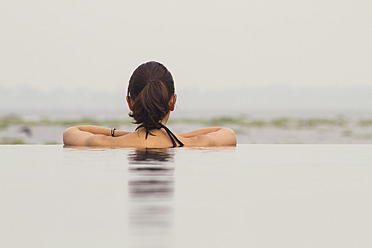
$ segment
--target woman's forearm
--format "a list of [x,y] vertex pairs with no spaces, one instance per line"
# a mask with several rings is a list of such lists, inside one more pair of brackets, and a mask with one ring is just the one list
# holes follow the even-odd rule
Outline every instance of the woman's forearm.
[[222,129],[222,127],[207,127],[209,128],[204,128],[196,130],[181,134],[179,134],[179,136],[187,138],[193,137],[201,135],[204,135],[212,132],[216,132]]
[[103,127],[91,125],[84,125],[80,126],[72,127],[75,128],[80,131],[87,132],[93,134],[100,134],[108,136],[110,135],[111,137],[111,129]]
[[[100,134],[108,136],[112,136],[111,131],[111,129],[103,127],[90,125],[84,125],[82,126],[77,126],[76,128],[81,131],[88,132],[94,134]],[[131,133],[119,130],[115,130],[114,133],[114,137],[117,137],[125,135]]]
[[[77,126],[66,129],[63,134],[63,140],[65,145],[82,146],[91,145],[91,140],[97,137],[104,137],[108,136],[107,138],[112,136],[111,131],[111,129],[97,126],[89,125],[85,125],[81,126]],[[121,130],[119,130],[115,130],[114,134],[114,138],[115,137],[123,136],[131,132],[119,131]]]
[[[69,128],[64,131],[63,136],[64,144],[69,145],[82,145],[82,146],[86,145],[86,141],[93,135],[97,135],[112,136],[111,133],[111,129],[98,126],[88,125],[85,125],[81,126],[77,126]],[[118,130],[114,130],[114,137],[117,137],[125,135],[129,133],[129,132],[122,131]]]
[[204,147],[215,146],[236,146],[236,137],[235,133],[232,129],[221,127],[212,127],[210,128],[205,128],[178,135],[184,143],[188,146],[200,146]]

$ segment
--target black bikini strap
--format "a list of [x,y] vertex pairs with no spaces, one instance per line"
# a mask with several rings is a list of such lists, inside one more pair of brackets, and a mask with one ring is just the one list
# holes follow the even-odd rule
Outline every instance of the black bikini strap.
[[[151,134],[149,135],[154,136],[150,131],[146,129],[146,140],[148,138],[148,134]],[[140,128],[145,126],[142,124],[138,126],[135,130],[136,131]]]
[[[184,145],[168,128],[164,125],[161,123],[159,123],[160,127],[159,129],[162,128],[164,128],[171,140],[173,145],[173,147],[177,147],[177,145],[175,141],[175,140],[179,143],[180,147],[183,147]],[[149,134],[153,136],[150,131],[146,129],[146,140],[148,136],[148,134]],[[144,127],[144,125],[142,124],[138,126],[135,130],[135,131],[142,127]]]
[[160,126],[165,129],[172,141],[173,145],[173,147],[177,147],[177,145],[174,140],[175,139],[180,145],[180,147],[183,147],[184,145],[169,129],[164,125],[161,123],[160,122]]
[[177,147],[177,145],[173,137],[172,138],[172,134],[170,130],[163,125],[160,127],[164,128],[171,140],[172,141],[173,147]]

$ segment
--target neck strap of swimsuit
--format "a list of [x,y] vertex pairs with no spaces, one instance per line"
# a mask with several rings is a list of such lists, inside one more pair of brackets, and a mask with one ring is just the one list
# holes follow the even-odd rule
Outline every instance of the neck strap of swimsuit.
[[[180,145],[180,147],[184,146],[184,144],[169,130],[166,126],[161,123],[160,122],[160,126],[165,129],[172,141],[174,147],[178,146],[177,145],[174,140],[176,140]],[[174,139],[171,138],[173,137]]]
[[[161,123],[159,123],[159,125],[160,127],[156,129],[164,128],[164,129],[167,133],[171,140],[173,145],[173,147],[177,147],[176,141],[179,143],[180,147],[183,147],[184,145],[165,125],[164,125]],[[146,140],[149,134],[153,136],[154,136],[150,131],[146,129]],[[141,124],[135,130],[135,131],[144,126],[145,125]]]
[[[151,134],[149,135],[154,136],[149,130],[145,128],[146,132],[146,138],[145,136],[146,140],[148,138],[148,134]],[[136,131],[140,128],[145,126],[142,124],[138,126],[135,130]],[[159,127],[158,129],[160,129]]]

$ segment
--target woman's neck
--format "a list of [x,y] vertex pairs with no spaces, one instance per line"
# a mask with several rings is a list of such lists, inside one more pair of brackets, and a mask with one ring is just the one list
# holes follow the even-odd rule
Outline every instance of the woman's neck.
[[[162,124],[165,126],[166,126],[166,124],[169,118],[170,114],[170,112],[168,112],[168,114],[159,122]],[[137,127],[141,126],[142,124],[143,123],[139,124],[138,123]]]
[[167,125],[166,124],[168,120],[170,115],[170,110],[165,117],[160,121],[163,125]]

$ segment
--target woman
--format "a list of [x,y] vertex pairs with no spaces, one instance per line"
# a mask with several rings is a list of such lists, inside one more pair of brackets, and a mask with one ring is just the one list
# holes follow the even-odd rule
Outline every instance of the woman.
[[151,148],[159,148],[189,146],[199,147],[216,146],[236,146],[236,137],[234,131],[230,129],[221,127],[213,127],[205,128],[177,135],[174,135],[166,126],[170,113],[175,108],[176,98],[174,87],[174,82],[171,74],[166,67],[159,63],[151,61],[140,65],[133,73],[130,79],[128,89],[126,100],[131,111],[129,115],[134,119],[134,123],[138,125],[134,132],[128,132],[96,126],[87,125],[72,127],[65,130],[63,134],[63,140],[65,145],[70,146],[113,146],[128,147]]

